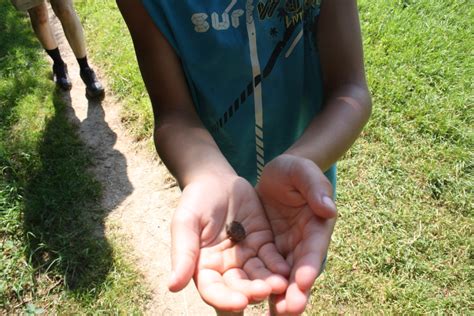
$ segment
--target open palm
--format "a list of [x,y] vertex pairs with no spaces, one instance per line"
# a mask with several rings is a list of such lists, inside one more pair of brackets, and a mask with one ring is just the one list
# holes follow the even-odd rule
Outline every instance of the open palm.
[[285,258],[291,268],[288,287],[285,293],[273,296],[272,301],[274,312],[284,314],[298,314],[304,311],[312,285],[319,274],[326,254],[335,222],[336,210],[335,206],[331,199],[332,193],[331,184],[317,166],[309,160],[289,155],[281,155],[268,164],[265,168],[257,188],[258,193],[270,223],[274,236],[277,249]]
[[[206,177],[198,182],[192,183],[184,189],[179,206],[173,217],[172,228],[172,259],[173,271],[169,286],[171,291],[178,291],[185,287],[193,276],[202,299],[220,311],[241,311],[250,303],[264,300],[272,293],[283,293],[287,287],[287,281],[282,275],[289,275],[289,266],[278,252],[273,242],[274,238],[269,224],[254,188],[244,179],[237,177]],[[233,221],[241,222],[246,232],[246,238],[239,242],[230,241],[226,232],[226,225]]]

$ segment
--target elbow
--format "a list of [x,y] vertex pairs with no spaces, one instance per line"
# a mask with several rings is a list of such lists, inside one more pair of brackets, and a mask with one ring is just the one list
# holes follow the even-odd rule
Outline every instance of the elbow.
[[155,145],[156,148],[159,152],[159,148],[162,143],[167,141],[171,136],[171,139],[173,134],[172,131],[172,125],[171,123],[167,123],[166,120],[161,119],[157,119],[155,118],[153,134],[153,138]]
[[155,147],[160,154],[160,151],[159,149],[161,144],[167,141],[168,138],[172,137],[172,129],[173,122],[169,122],[166,118],[166,115],[159,115],[158,116],[156,112],[154,112],[154,119],[153,138],[155,145]]
[[370,91],[365,83],[352,83],[345,89],[346,91],[345,95],[354,100],[354,104],[359,112],[362,119],[366,124],[369,119],[372,113],[372,97]]
[[365,82],[354,82],[352,83],[347,83],[338,87],[338,88],[332,90],[330,94],[330,99],[338,99],[344,102],[341,103],[351,108],[353,113],[357,113],[357,116],[361,122],[365,125],[369,119],[372,113],[372,98],[369,90]]

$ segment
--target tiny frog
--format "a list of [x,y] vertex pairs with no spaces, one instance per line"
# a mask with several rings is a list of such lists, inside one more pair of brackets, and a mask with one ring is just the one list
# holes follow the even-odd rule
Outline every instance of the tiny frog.
[[230,240],[234,242],[239,242],[245,239],[246,235],[246,232],[243,226],[240,222],[236,221],[232,221],[231,223],[226,225],[226,232]]

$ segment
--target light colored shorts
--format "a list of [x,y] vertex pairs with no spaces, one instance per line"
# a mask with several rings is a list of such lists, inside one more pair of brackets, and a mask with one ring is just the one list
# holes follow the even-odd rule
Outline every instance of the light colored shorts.
[[16,9],[22,11],[26,11],[39,5],[43,3],[45,1],[43,0],[11,0],[12,4],[14,5]]

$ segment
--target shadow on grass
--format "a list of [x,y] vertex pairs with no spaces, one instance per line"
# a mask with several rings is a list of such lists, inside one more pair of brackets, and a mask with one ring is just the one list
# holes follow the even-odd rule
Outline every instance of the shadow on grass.
[[[57,292],[65,288],[79,295],[97,296],[106,285],[108,273],[113,267],[113,251],[104,235],[104,220],[108,212],[101,207],[102,187],[91,172],[92,161],[91,154],[78,137],[81,127],[94,121],[94,135],[100,141],[92,150],[92,154],[109,153],[104,157],[113,159],[109,173],[112,179],[120,179],[113,199],[109,199],[107,210],[111,210],[127,197],[133,190],[126,173],[126,162],[124,157],[112,148],[117,138],[104,120],[104,112],[99,102],[89,102],[88,118],[81,123],[77,118],[71,122],[67,116],[71,99],[68,93],[56,91],[52,97],[53,115],[48,118],[38,143],[29,144],[27,149],[9,142],[8,138],[19,132],[15,130],[15,107],[30,93],[40,95],[45,107],[51,107],[51,98],[45,97],[52,93],[43,89],[53,86],[45,80],[41,51],[37,41],[27,23],[27,17],[23,21],[7,0],[0,0],[0,81],[0,115],[1,143],[7,144],[0,158],[18,172],[13,172],[11,182],[18,186],[24,201],[23,222],[23,233],[26,259],[34,269],[33,285],[38,285],[39,280],[50,279],[47,294],[41,294],[39,289],[13,290],[21,301],[25,301],[21,296],[49,295],[51,291],[50,285],[55,284],[53,292]],[[36,161],[27,166],[23,160],[16,161],[15,154],[23,152],[27,153]]]
[[66,118],[66,105],[59,91],[54,96],[55,115],[47,124],[42,142],[39,146],[39,154],[41,162],[41,167],[30,181],[26,189],[25,231],[28,235],[29,247],[28,251],[32,263],[39,273],[52,273],[64,277],[65,284],[69,289],[78,290],[82,289],[87,290],[98,286],[104,281],[112,264],[112,251],[104,237],[103,219],[107,214],[98,206],[101,194],[101,187],[88,170],[91,162],[83,145],[76,135],[75,129]]

